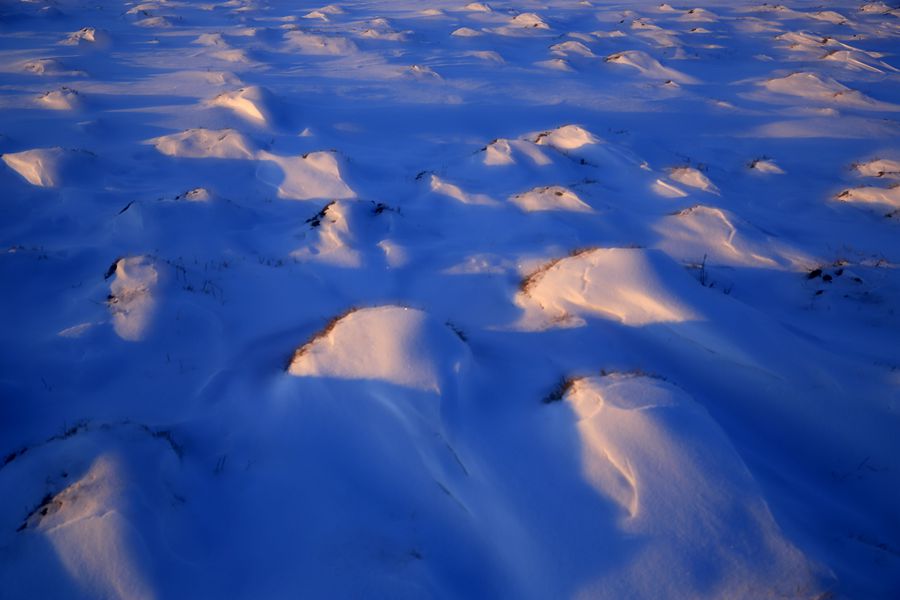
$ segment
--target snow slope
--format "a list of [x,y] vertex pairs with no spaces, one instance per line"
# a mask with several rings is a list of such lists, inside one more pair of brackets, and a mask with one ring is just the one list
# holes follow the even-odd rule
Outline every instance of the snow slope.
[[900,7],[884,2],[602,2],[596,0],[365,2],[7,0],[0,10],[0,598],[802,598],[894,599],[900,596],[900,193]]

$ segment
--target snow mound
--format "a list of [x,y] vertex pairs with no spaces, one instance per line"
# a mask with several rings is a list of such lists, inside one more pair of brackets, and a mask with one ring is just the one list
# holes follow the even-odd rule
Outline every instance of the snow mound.
[[439,195],[451,198],[463,204],[480,205],[492,205],[496,202],[487,195],[478,193],[472,194],[466,192],[456,185],[443,180],[439,177],[432,174],[430,181],[430,187],[431,191]]
[[819,99],[838,96],[847,92],[849,88],[830,78],[820,76],[810,72],[798,72],[785,77],[766,80],[761,84],[768,90],[783,94],[813,99]]
[[238,63],[245,64],[253,62],[253,61],[248,52],[243,49],[222,49],[211,53],[210,56],[221,61],[229,63]]
[[315,55],[329,55],[333,56],[350,55],[357,52],[358,48],[354,42],[345,38],[323,36],[309,33],[302,31],[290,31],[285,34],[285,38],[289,46],[297,50],[302,54]]
[[399,42],[406,41],[407,37],[407,33],[394,29],[389,21],[383,18],[377,18],[372,20],[368,23],[369,27],[357,35],[363,38],[377,40]]
[[601,142],[601,140],[588,131],[577,125],[567,125],[555,129],[535,134],[531,134],[527,137],[533,140],[535,144],[550,146],[560,150],[573,150],[578,149],[584,146],[596,144]]
[[339,5],[335,4],[330,4],[320,8],[319,11],[332,16],[337,15],[341,15],[346,13],[345,9]]
[[505,60],[500,54],[495,51],[470,51],[465,53],[466,56],[470,56],[497,64],[505,64]]
[[86,74],[82,71],[69,70],[66,65],[54,58],[45,58],[27,61],[21,65],[22,71],[38,75],[57,76],[61,76],[65,75],[72,76],[82,76]]
[[402,74],[407,77],[422,80],[438,80],[442,79],[440,75],[430,67],[423,65],[414,64],[402,70]]
[[584,324],[583,315],[611,319],[630,326],[640,326],[655,323],[690,321],[698,317],[673,289],[671,284],[680,285],[686,275],[676,264],[657,251],[625,248],[605,248],[587,250],[550,263],[529,275],[522,282],[516,303],[524,312],[521,325],[526,329],[541,329],[552,326],[580,326]]
[[476,12],[492,12],[492,8],[488,4],[479,2],[471,2],[464,6],[464,10]]
[[583,43],[576,41],[566,41],[554,45],[550,47],[550,51],[554,54],[567,57],[568,56],[574,55],[591,58],[596,55]]
[[518,164],[517,156],[521,155],[534,165],[541,166],[549,165],[552,161],[541,149],[538,145],[531,141],[523,140],[513,140],[501,138],[493,141],[484,148],[483,164],[487,166],[502,166]]
[[556,58],[535,62],[534,64],[539,67],[551,70],[565,72],[574,72],[574,70],[566,60],[561,58]]
[[488,30],[501,36],[512,37],[525,37],[537,33],[545,33],[550,30],[550,26],[537,14],[528,12],[529,13],[521,13],[509,18],[503,25]]
[[334,152],[313,152],[300,156],[280,156],[263,151],[258,154],[260,162],[257,174],[260,180],[277,188],[279,197],[288,199],[301,200],[329,198],[330,199],[347,199],[356,197],[356,193],[343,181],[340,166]]
[[778,244],[725,210],[707,206],[698,205],[662,219],[654,228],[661,237],[661,241],[656,246],[677,260],[688,263],[700,263],[707,255],[711,263],[733,266],[766,267],[779,267],[802,260],[799,256],[792,260],[785,259],[772,250],[780,249]]
[[680,20],[690,22],[698,22],[713,23],[718,21],[719,17],[710,11],[702,8],[694,8],[686,11],[679,19]]
[[49,499],[26,523],[27,528],[43,534],[47,538],[66,570],[74,576],[84,591],[95,597],[152,598],[154,594],[143,563],[147,558],[140,553],[140,537],[120,508],[123,503],[127,481],[118,460],[111,455],[100,455],[82,477]]
[[144,256],[118,259],[115,267],[114,278],[110,285],[110,293],[107,299],[107,305],[112,316],[114,331],[123,339],[129,341],[139,341],[144,338],[152,320],[156,307],[156,301],[154,294],[158,281],[158,273],[152,261]]
[[536,188],[524,193],[512,196],[509,201],[520,207],[524,212],[549,211],[592,212],[592,208],[582,200],[572,190],[559,186],[548,186],[546,187]]
[[310,341],[296,351],[288,367],[289,374],[300,377],[328,377],[356,380],[373,380],[419,390],[441,393],[442,367],[438,350],[455,348],[454,354],[461,355],[464,348],[461,341],[446,327],[436,322],[423,311],[392,305],[356,310],[336,319]]
[[360,33],[359,36],[366,39],[372,39],[376,40],[400,42],[405,41],[407,37],[406,33],[388,29],[370,28]]
[[784,174],[785,172],[774,160],[762,158],[760,159],[755,159],[749,163],[748,167],[752,172],[760,174]]
[[870,108],[874,110],[893,109],[893,105],[877,101],[828,77],[809,72],[799,72],[783,77],[766,80],[760,84],[769,91],[784,95],[797,97],[821,102],[843,104],[860,108]]
[[512,18],[510,24],[517,27],[543,29],[549,29],[549,25],[538,15],[534,13],[522,13]]
[[900,161],[887,159],[876,159],[867,162],[859,163],[853,165],[856,171],[863,176],[893,179],[900,179]]
[[50,74],[60,74],[66,71],[61,63],[55,59],[37,59],[24,63],[21,70],[39,75]]
[[194,128],[179,133],[158,137],[150,140],[161,154],[175,157],[198,158],[249,159],[254,157],[254,148],[252,143],[242,134],[232,129],[213,130],[201,128]]
[[457,37],[475,37],[483,35],[483,33],[474,29],[467,27],[462,27],[453,31],[450,35]]
[[349,203],[336,201],[328,204],[310,220],[310,231],[307,235],[308,244],[291,252],[291,256],[300,261],[319,262],[336,266],[352,268],[361,266],[361,257],[359,252],[352,248],[353,237],[350,219],[350,207]]
[[271,124],[275,121],[274,100],[271,93],[267,89],[257,86],[248,86],[235,91],[219,94],[208,103],[212,106],[217,106],[229,109],[239,116],[250,121],[265,124]]
[[77,108],[81,105],[80,96],[78,92],[73,89],[66,87],[61,87],[60,89],[47,92],[39,96],[37,100],[40,106],[53,110],[73,110]]
[[58,187],[62,185],[66,174],[73,173],[93,158],[91,154],[83,151],[53,147],[55,148],[36,149],[15,153],[2,154],[2,159],[5,164],[33,185],[41,187]]
[[692,167],[678,167],[670,170],[669,175],[670,179],[680,184],[714,194],[718,194],[718,188],[709,180],[707,176],[697,169]]
[[892,10],[891,6],[882,1],[878,0],[876,1],[866,2],[860,6],[858,10],[862,13],[879,14],[884,14],[889,12]]
[[70,45],[74,46],[81,45],[105,45],[109,43],[110,37],[108,33],[102,30],[98,30],[93,27],[85,27],[70,34],[64,41],[60,42],[63,45]]
[[633,68],[639,71],[641,75],[651,78],[656,79],[670,80],[682,84],[690,84],[699,83],[696,79],[678,71],[664,66],[658,61],[645,52],[639,51],[625,51],[609,55],[605,60],[610,63],[628,66]]
[[212,47],[224,47],[228,45],[221,33],[202,33],[191,43],[203,46]]
[[[667,382],[649,377],[616,374],[575,380],[562,400],[574,415],[581,444],[582,471],[587,482],[620,508],[619,530],[623,536],[636,536],[648,541],[624,570],[602,578],[580,592],[586,597],[607,597],[611,578],[625,578],[624,588],[639,597],[667,589],[677,597],[698,595],[727,596],[738,590],[754,589],[762,596],[788,594],[813,583],[811,566],[805,557],[784,538],[751,474],[723,431],[704,409],[684,392]],[[698,563],[719,574],[715,589],[696,590],[698,582],[687,576]],[[646,580],[646,571],[656,571],[651,583]],[[668,565],[661,572],[655,568],[660,564]]]
[[836,43],[834,40],[819,35],[815,35],[804,31],[790,31],[775,36],[774,40],[785,43],[784,48],[793,52],[803,53],[808,55],[812,58],[821,56],[825,47],[831,46]]
[[212,201],[215,197],[208,189],[201,187],[193,188],[175,196],[173,200],[176,202],[205,203]]
[[835,11],[816,11],[818,12],[805,13],[808,17],[813,19],[827,22],[838,25],[847,24],[848,22],[847,18]]
[[884,206],[895,209],[900,208],[900,184],[896,184],[891,187],[885,188],[870,186],[866,186],[849,189],[844,191],[837,196],[837,199],[844,202],[868,205]]

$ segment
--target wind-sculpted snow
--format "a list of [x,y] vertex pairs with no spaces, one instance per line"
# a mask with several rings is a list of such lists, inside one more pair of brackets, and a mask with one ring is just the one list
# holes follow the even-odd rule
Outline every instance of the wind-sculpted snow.
[[[576,427],[582,442],[582,468],[586,479],[604,496],[615,502],[619,516],[618,535],[646,540],[635,552],[632,565],[623,572],[599,577],[584,590],[591,597],[614,598],[633,590],[642,595],[660,592],[669,597],[681,597],[701,576],[692,565],[700,564],[724,574],[714,585],[713,594],[792,593],[809,585],[811,568],[799,551],[784,539],[743,462],[708,413],[683,392],[666,382],[643,375],[615,374],[602,377],[591,377],[575,380],[562,401],[577,417]],[[669,567],[657,573],[652,584],[643,575],[661,562]],[[722,549],[709,553],[708,539],[730,540]]]
[[754,228],[724,210],[702,205],[697,205],[678,212],[660,220],[657,230],[662,238],[659,245],[670,255],[687,264],[698,264],[708,258],[710,263],[738,266],[774,268],[801,268],[810,261],[809,257]]
[[255,86],[248,86],[232,92],[226,92],[218,95],[210,101],[210,106],[219,106],[232,110],[236,114],[252,122],[259,122],[263,124],[274,124],[276,111],[273,107],[274,102],[266,89]]
[[201,158],[245,159],[251,158],[254,154],[253,144],[242,134],[234,130],[210,130],[198,128],[156,138],[151,141],[160,153],[176,157]]
[[107,302],[111,312],[116,333],[125,340],[140,341],[150,326],[156,302],[154,295],[158,280],[158,272],[151,262],[142,257],[134,257],[117,261],[115,266],[114,278],[110,286],[110,292]]
[[900,588],[900,344],[900,61],[900,9],[888,1],[662,2],[403,0],[384,2],[5,0],[0,9],[0,598],[498,598],[734,598],[895,599]]
[[353,379],[372,379],[418,389],[441,392],[441,380],[447,376],[440,371],[458,371],[460,362],[440,368],[431,354],[433,350],[448,346],[458,346],[454,354],[464,355],[462,342],[446,327],[439,323],[434,323],[421,311],[404,307],[387,306],[352,311],[338,319],[324,332],[297,350],[289,367],[291,375],[307,377],[320,376]]
[[581,212],[591,212],[591,207],[581,200],[575,192],[559,186],[548,186],[541,188],[537,188],[511,197],[510,201],[519,206],[522,210],[527,212],[551,210],[561,210]]
[[521,284],[520,301],[528,316],[531,312],[549,325],[554,323],[571,324],[580,323],[579,314],[594,313],[632,326],[664,322],[680,322],[699,319],[698,315],[669,288],[671,279],[677,290],[688,277],[674,263],[670,263],[656,254],[637,249],[622,249],[613,248],[580,251],[574,255],[549,264],[528,275]]

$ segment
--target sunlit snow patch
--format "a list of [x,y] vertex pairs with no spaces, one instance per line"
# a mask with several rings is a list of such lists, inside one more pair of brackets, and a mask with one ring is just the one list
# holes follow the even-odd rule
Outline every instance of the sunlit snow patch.
[[547,211],[558,211],[591,212],[591,207],[579,198],[573,190],[559,186],[549,186],[547,187],[535,188],[526,192],[512,196],[510,201],[526,212]]
[[[782,534],[751,474],[723,431],[704,409],[679,388],[659,379],[642,375],[614,374],[575,380],[563,398],[564,405],[573,412],[580,440],[582,468],[585,479],[603,496],[614,502],[620,510],[619,528],[625,536],[636,536],[646,541],[623,569],[609,575],[601,574],[580,590],[581,597],[616,597],[608,593],[609,587],[624,579],[626,588],[640,596],[652,596],[661,589],[668,589],[678,598],[694,585],[682,577],[698,564],[719,565],[717,587],[703,591],[714,596],[732,594],[735,590],[749,588],[789,594],[800,587],[814,584],[812,565]],[[648,580],[645,573],[661,563],[668,566]]]
[[242,134],[232,129],[214,130],[197,128],[170,135],[163,136],[150,140],[161,154],[175,157],[202,158],[247,159],[254,157],[254,145]]
[[144,338],[156,308],[156,299],[154,294],[158,281],[158,272],[152,261],[144,256],[119,259],[116,264],[113,281],[110,285],[110,293],[106,303],[112,316],[114,329],[121,338],[130,341],[139,341]]
[[[636,326],[664,322],[683,322],[699,317],[679,296],[670,285],[673,273],[679,269],[674,263],[660,270],[661,255],[639,249],[619,248],[586,250],[550,263],[523,279],[516,302],[525,312],[522,323],[525,328],[566,327],[584,325],[584,315],[605,318]],[[685,273],[676,272],[675,284],[680,284]]]
[[601,142],[601,140],[585,129],[577,125],[566,125],[555,129],[526,136],[533,140],[536,144],[550,146],[560,150],[572,150],[580,148],[584,146],[596,144]]
[[694,78],[671,68],[665,67],[658,61],[646,53],[641,51],[625,51],[610,55],[606,58],[606,62],[616,64],[628,66],[633,68],[640,72],[643,76],[656,79],[669,80],[679,83],[686,84],[693,84],[699,82]]
[[26,526],[44,534],[53,547],[61,563],[83,590],[93,597],[125,598],[137,600],[149,600],[155,597],[146,570],[148,556],[139,533],[121,510],[126,484],[123,467],[115,457],[103,455],[97,458],[85,475],[51,498]]
[[2,154],[2,159],[5,164],[20,175],[31,184],[40,187],[58,187],[64,184],[64,180],[70,174],[74,179],[79,173],[84,174],[84,168],[94,161],[94,156],[90,153],[85,151],[56,147],[51,148],[36,149],[15,153]]
[[709,179],[706,175],[697,169],[692,167],[678,167],[670,170],[669,175],[670,179],[680,184],[714,194],[719,194],[718,189]]
[[355,192],[343,181],[340,166],[334,152],[313,152],[300,156],[280,156],[262,150],[258,155],[260,162],[257,172],[258,179],[277,188],[279,197],[288,199],[303,200],[322,198],[345,199],[357,197]]
[[273,124],[275,112],[273,108],[274,100],[271,94],[267,89],[256,86],[248,86],[235,91],[222,93],[209,101],[209,105],[223,107],[231,110],[236,114],[250,121],[265,124]]
[[289,47],[298,50],[301,54],[318,55],[326,55],[337,56],[355,54],[358,50],[357,46],[350,40],[340,37],[332,37],[313,34],[298,30],[285,33],[285,39]]
[[426,391],[441,392],[441,379],[440,350],[450,346],[456,348],[456,355],[462,350],[460,341],[444,326],[435,322],[424,312],[410,308],[390,305],[356,310],[336,319],[311,340],[296,351],[287,369],[291,375],[303,377],[331,377],[356,380],[374,380]]
[[80,94],[73,89],[64,86],[56,90],[46,92],[38,97],[37,101],[40,106],[53,110],[73,110],[77,108],[81,105],[81,101]]

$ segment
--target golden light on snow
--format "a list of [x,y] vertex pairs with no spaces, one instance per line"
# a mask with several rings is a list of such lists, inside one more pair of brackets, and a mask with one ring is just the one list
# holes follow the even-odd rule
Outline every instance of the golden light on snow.
[[128,600],[150,600],[156,597],[145,573],[148,558],[139,534],[118,507],[126,490],[122,465],[114,455],[104,455],[97,458],[83,477],[56,495],[50,505],[48,514],[42,518],[39,528],[51,543],[60,561],[78,586],[89,596],[122,598]]
[[414,598],[629,599],[888,598],[900,586],[898,405],[900,318],[900,113],[897,5],[879,0],[713,2],[700,7],[662,1],[339,0],[317,3],[277,0],[86,2],[79,0],[0,1],[0,337],[0,599],[87,598]]

